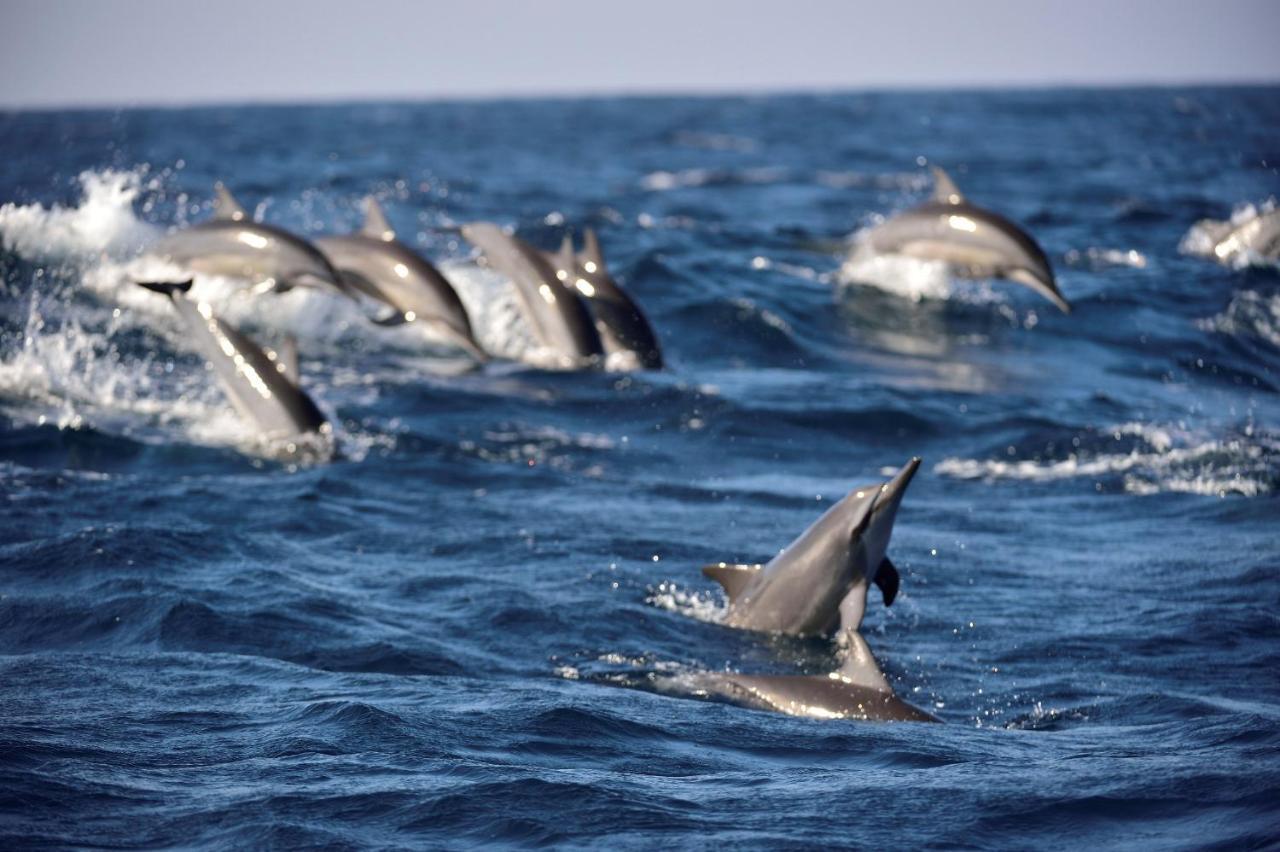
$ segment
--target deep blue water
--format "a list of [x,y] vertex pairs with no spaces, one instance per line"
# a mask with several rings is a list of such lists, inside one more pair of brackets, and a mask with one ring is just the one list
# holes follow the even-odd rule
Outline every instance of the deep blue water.
[[[1280,195],[1280,89],[1255,88],[546,101],[0,114],[0,497],[0,846],[463,846],[475,843],[636,846],[1264,847],[1280,840],[1280,280],[1274,265],[1232,269],[1178,249],[1196,221]],[[501,289],[471,273],[451,225],[494,218],[549,249],[565,227],[598,227],[614,271],[652,318],[670,364],[661,374],[554,373],[501,361],[473,373],[401,333],[367,327],[315,294],[223,300],[256,333],[299,332],[307,387],[337,422],[345,453],[332,464],[294,468],[243,451],[241,428],[165,311],[128,290],[129,252],[157,229],[205,217],[217,177],[267,220],[311,235],[354,227],[363,195],[378,194],[405,241],[453,267],[486,341],[518,354],[520,335]],[[890,553],[904,575],[900,600],[887,611],[874,595],[863,631],[900,694],[945,720],[941,726],[799,719],[644,690],[648,675],[708,669],[826,672],[835,662],[827,642],[773,639],[715,625],[722,596],[697,570],[705,562],[767,560],[846,490],[915,455],[926,460],[903,504]],[[844,285],[835,241],[926,196],[929,163],[945,164],[970,198],[1025,224],[1043,244],[1076,311],[1066,316],[1016,284],[945,286],[930,269],[896,268],[880,286]]]

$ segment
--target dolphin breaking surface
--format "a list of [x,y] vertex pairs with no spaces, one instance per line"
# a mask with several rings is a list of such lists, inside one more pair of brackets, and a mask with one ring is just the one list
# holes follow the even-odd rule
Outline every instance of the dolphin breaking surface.
[[[7,846],[162,846],[757,845],[1051,846],[1067,823],[1082,846],[1141,835],[1155,846],[1267,847],[1275,827],[1275,659],[1278,291],[1268,264],[1227,265],[1179,249],[1194,224],[1275,197],[1276,90],[885,93],[783,97],[316,106],[2,115],[0,189],[0,686],[3,789],[23,792],[0,803]],[[373,324],[387,309],[317,286],[263,294],[228,276],[197,274],[190,296],[264,348],[297,337],[303,387],[328,416],[343,454],[329,465],[296,465],[241,451],[244,428],[170,302],[135,285],[182,271],[135,255],[164,234],[212,218],[210,186],[220,177],[265,221],[308,240],[359,231],[372,193],[400,240],[449,279],[492,361],[481,368],[455,346],[424,344],[420,323]],[[896,699],[946,724],[872,724],[857,719],[857,683],[833,685],[848,706],[757,678],[830,678],[846,661],[838,638],[730,628],[726,595],[701,565],[769,561],[858,485],[882,485],[913,455],[923,458],[898,511],[887,555],[902,580],[891,607],[873,582],[860,630]],[[522,362],[537,347],[509,280],[477,265],[460,223],[493,221],[545,254],[595,229],[613,275],[640,306],[662,345],[663,371],[541,370]],[[940,262],[882,255],[875,263],[901,277],[846,287],[840,250],[812,250],[930,198],[936,161],[974,201],[1021,225],[1045,251],[1071,315],[1019,283],[956,278]],[[833,719],[778,712],[789,705],[851,715]]]

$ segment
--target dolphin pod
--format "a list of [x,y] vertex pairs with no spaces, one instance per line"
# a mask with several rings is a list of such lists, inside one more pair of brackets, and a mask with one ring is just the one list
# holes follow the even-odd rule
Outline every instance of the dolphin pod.
[[140,286],[168,297],[194,344],[212,367],[226,395],[243,417],[256,426],[264,438],[274,441],[283,441],[315,435],[327,438],[331,435],[331,427],[323,413],[300,386],[296,350],[292,341],[279,353],[263,349],[247,337],[215,316],[207,303],[197,302],[185,297],[193,283],[189,280],[181,282],[138,282]]
[[863,236],[863,244],[877,254],[904,256],[947,263],[954,274],[969,278],[1004,278],[1024,284],[1051,301],[1061,310],[1070,313],[1071,307],[1059,290],[1049,261],[1036,241],[1020,227],[999,214],[969,202],[943,170],[935,166],[933,170],[935,185],[934,197],[928,202],[891,217]]

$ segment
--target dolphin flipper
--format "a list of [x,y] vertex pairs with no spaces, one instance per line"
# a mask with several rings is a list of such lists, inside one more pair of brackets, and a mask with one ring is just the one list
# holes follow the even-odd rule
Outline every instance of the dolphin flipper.
[[280,349],[276,354],[275,360],[285,376],[296,385],[300,385],[300,373],[297,340],[294,335],[290,334],[283,339]]
[[877,570],[874,582],[881,590],[885,606],[891,605],[895,599],[900,585],[900,576],[898,571],[886,556]]
[[703,566],[702,571],[705,576],[719,583],[722,587],[732,604],[742,592],[759,574],[763,566],[759,564],[735,564],[722,562]]

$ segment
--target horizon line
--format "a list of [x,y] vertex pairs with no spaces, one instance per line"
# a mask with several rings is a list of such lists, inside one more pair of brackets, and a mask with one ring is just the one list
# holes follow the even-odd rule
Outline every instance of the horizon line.
[[1087,91],[1265,88],[1280,88],[1280,79],[1238,78],[1206,80],[1042,81],[1030,82],[967,81],[959,84],[905,83],[847,84],[763,87],[748,89],[728,87],[655,88],[579,89],[536,91],[448,93],[430,94],[388,93],[276,95],[242,98],[213,96],[188,100],[160,98],[125,101],[28,103],[0,101],[0,113],[210,109],[227,108],[337,106],[364,104],[414,104],[497,103],[511,101],[548,101],[626,99],[642,100],[735,98],[880,94]]

